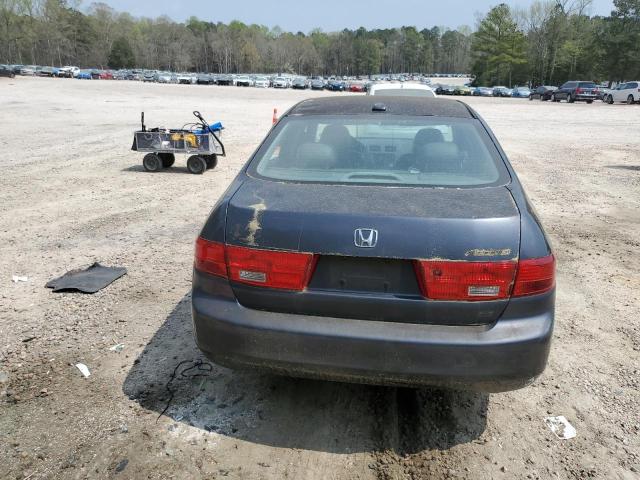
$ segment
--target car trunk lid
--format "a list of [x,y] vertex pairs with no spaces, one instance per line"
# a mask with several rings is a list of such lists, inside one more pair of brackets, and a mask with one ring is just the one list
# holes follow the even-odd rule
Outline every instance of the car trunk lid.
[[520,230],[519,212],[507,187],[467,189],[310,184],[299,184],[248,179],[231,199],[227,210],[226,244],[247,248],[312,253],[315,257],[315,267],[306,289],[301,292],[280,291],[235,283],[233,288],[240,303],[251,308],[306,314],[415,323],[458,324],[486,324],[497,320],[508,300],[471,302],[433,301],[423,297],[415,267],[418,260],[450,260],[464,262],[515,261],[519,253]]

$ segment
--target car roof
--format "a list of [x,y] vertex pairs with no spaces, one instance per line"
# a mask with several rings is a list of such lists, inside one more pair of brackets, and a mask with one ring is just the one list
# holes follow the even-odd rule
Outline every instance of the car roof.
[[425,90],[434,91],[431,87],[427,85],[416,83],[388,83],[384,84],[375,84],[371,86],[371,90],[393,90],[402,89],[415,90]]
[[316,98],[305,100],[297,104],[290,110],[289,115],[365,115],[374,113],[374,105],[379,113],[379,104],[383,104],[386,108],[385,113],[389,114],[413,116],[435,116],[465,118],[476,118],[471,109],[461,101],[449,99],[421,97],[399,97],[380,96],[331,97]]

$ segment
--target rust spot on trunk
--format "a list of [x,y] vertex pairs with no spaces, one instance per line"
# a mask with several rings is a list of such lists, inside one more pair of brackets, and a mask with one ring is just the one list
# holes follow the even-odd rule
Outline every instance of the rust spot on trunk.
[[256,236],[261,229],[261,215],[267,208],[266,203],[265,205],[264,200],[260,199],[260,202],[249,207],[253,209],[253,215],[251,220],[247,225],[248,235],[242,240],[251,246],[256,246]]

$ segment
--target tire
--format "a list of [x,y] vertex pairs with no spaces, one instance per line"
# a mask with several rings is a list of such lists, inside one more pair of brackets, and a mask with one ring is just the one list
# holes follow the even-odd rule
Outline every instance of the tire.
[[204,157],[207,167],[207,169],[214,169],[217,165],[217,157],[214,153],[213,155],[208,155]]
[[143,159],[143,165],[144,169],[148,172],[152,172],[153,173],[161,171],[163,167],[163,162],[159,155],[155,153],[148,153]]
[[627,99],[627,102],[625,102],[629,105],[635,104],[634,99],[633,95],[629,95]]
[[567,98],[567,102],[570,103],[574,103],[575,101],[575,97],[572,96],[572,94],[568,94]]
[[164,168],[169,168],[173,166],[175,162],[175,155],[171,153],[162,153],[158,154],[162,162],[163,169]]
[[551,101],[555,103],[559,101],[556,98],[555,94],[552,94],[551,99]]
[[610,105],[614,104],[613,96],[608,94],[606,103],[610,104]]
[[188,158],[187,167],[190,173],[199,175],[204,173],[207,168],[207,163],[203,157],[196,155],[194,155]]
[[534,99],[532,95],[530,95],[529,98],[530,101],[534,101],[532,100]]
[[593,100],[587,100],[586,103],[588,104],[592,104],[593,102]]

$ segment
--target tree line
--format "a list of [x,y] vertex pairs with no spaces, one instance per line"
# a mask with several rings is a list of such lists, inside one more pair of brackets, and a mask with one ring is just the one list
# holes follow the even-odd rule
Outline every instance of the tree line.
[[592,0],[556,0],[552,1],[536,1],[527,9],[512,9],[504,3],[493,8],[481,19],[472,40],[472,70],[478,83],[493,85],[506,84],[558,85],[569,79],[579,80],[620,81],[640,78],[640,55],[635,51],[640,43],[640,0],[614,0],[614,9],[608,17],[587,15]]
[[526,9],[514,9],[500,3],[480,19],[475,30],[465,26],[453,29],[435,27],[420,30],[411,26],[370,30],[363,28],[333,32],[290,32],[255,24],[211,22],[192,17],[185,22],[176,22],[165,16],[154,18],[136,18],[127,13],[115,11],[104,3],[94,3],[84,12],[78,0],[0,0],[0,63],[56,65],[75,65],[100,68],[134,68],[221,73],[264,72],[287,72],[308,75],[368,75],[382,73],[474,73],[479,84],[557,84],[571,77],[604,80],[622,80],[640,76],[640,58],[634,48],[640,39],[640,0],[614,0],[614,9],[608,17],[588,16],[591,0],[538,0]]

